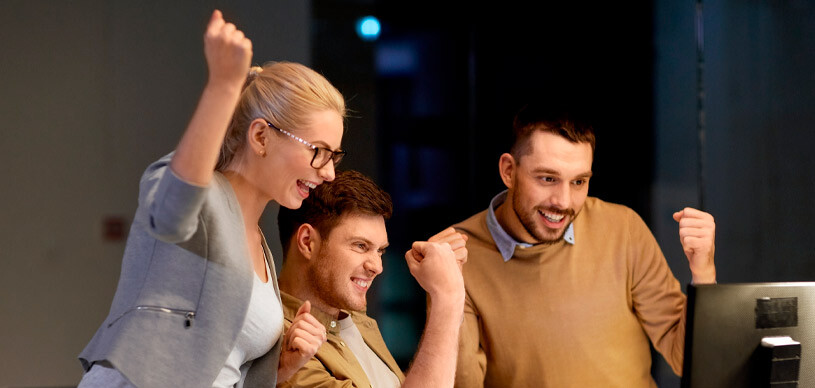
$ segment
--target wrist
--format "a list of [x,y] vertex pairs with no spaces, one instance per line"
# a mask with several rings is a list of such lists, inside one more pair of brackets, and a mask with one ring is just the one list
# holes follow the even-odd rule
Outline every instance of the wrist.
[[237,83],[237,80],[233,81],[217,78],[213,78],[211,77],[206,84],[204,89],[204,93],[220,94],[225,95],[233,96],[237,98],[240,94],[242,90],[244,79]]
[[294,372],[295,371],[290,371],[281,364],[278,366],[277,375],[277,384],[275,385],[279,386],[293,376]]
[[430,298],[430,305],[429,314],[434,315],[443,316],[450,319],[454,319],[459,316],[463,317],[464,299],[463,293],[459,296],[456,294],[445,293],[447,294],[431,295]]
[[704,270],[698,270],[694,271],[691,267],[692,277],[692,283],[696,285],[703,284],[712,284],[716,283],[716,273],[715,268],[708,269]]

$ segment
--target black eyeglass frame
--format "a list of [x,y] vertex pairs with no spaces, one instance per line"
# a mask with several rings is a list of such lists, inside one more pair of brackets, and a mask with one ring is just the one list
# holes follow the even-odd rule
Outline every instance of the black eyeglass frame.
[[[277,127],[268,120],[264,119],[268,126],[286,135],[292,139],[305,145],[315,151],[310,164],[312,168],[318,169],[323,168],[329,161],[333,161],[334,166],[337,166],[347,153],[345,150],[339,150],[335,151],[328,148],[316,146],[301,138],[287,131]],[[318,166],[314,165],[321,150],[329,153],[332,155],[326,158],[322,164]]]

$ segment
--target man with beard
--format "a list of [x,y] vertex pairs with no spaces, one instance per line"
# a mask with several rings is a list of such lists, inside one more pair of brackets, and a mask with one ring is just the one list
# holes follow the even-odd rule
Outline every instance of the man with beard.
[[[649,339],[678,375],[682,369],[686,300],[651,232],[637,214],[629,208],[587,196],[596,138],[590,125],[529,105],[516,115],[513,125],[515,140],[510,152],[500,156],[499,173],[507,189],[494,198],[487,209],[453,227],[468,236],[469,259],[463,270],[466,288],[465,317],[461,332],[456,387],[656,387],[650,373]],[[715,225],[712,215],[687,207],[675,213],[680,239],[696,284],[715,283],[714,248]]]
[[385,222],[393,212],[390,196],[362,174],[354,171],[345,171],[337,174],[333,182],[326,182],[312,190],[298,210],[280,209],[278,221],[285,256],[279,279],[286,328],[290,325],[303,301],[311,301],[311,314],[327,328],[327,341],[309,361],[290,379],[281,385],[285,387],[426,387],[452,387],[455,373],[459,329],[463,318],[464,288],[461,266],[466,259],[465,237],[450,228],[425,242],[415,242],[405,256],[410,272],[430,297],[431,304],[423,337],[407,375],[403,374],[386,347],[375,321],[366,315],[366,295],[374,278],[382,272],[382,256],[388,244]]

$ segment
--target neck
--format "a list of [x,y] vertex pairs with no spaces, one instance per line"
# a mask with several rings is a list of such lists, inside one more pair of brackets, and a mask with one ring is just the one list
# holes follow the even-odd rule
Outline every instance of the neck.
[[301,263],[305,258],[299,257],[295,258],[293,254],[287,254],[278,279],[278,285],[280,290],[303,301],[307,300],[311,302],[312,306],[335,318],[339,318],[340,309],[329,305],[323,301],[311,287],[309,281],[304,281],[307,277],[307,267]]
[[239,203],[244,222],[247,232],[256,229],[262,214],[269,200],[261,195],[257,187],[248,180],[244,174],[234,170],[227,170],[222,173],[230,183]]

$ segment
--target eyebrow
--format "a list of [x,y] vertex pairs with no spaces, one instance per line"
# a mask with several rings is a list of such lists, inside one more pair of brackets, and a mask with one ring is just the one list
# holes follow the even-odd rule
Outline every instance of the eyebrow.
[[593,176],[593,172],[592,171],[588,171],[578,175],[577,178],[590,178]]
[[[532,173],[535,174],[543,173],[557,176],[561,176],[560,172],[552,169],[546,168],[537,168],[532,170]],[[589,178],[593,176],[593,172],[591,171],[586,171],[575,176],[575,178]]]
[[322,140],[317,140],[315,141],[310,141],[309,143],[315,146],[333,151],[342,151],[342,150],[341,146],[335,149],[331,148],[331,146],[324,141]]

